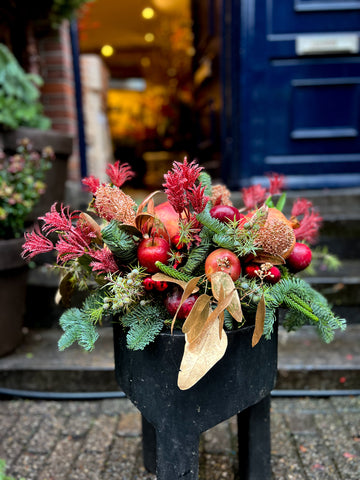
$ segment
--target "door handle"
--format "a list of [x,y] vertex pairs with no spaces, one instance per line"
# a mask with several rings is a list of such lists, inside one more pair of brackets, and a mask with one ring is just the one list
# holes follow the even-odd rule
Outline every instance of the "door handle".
[[359,53],[359,38],[357,34],[351,34],[335,33],[333,34],[322,34],[310,35],[306,34],[297,36],[295,42],[296,53],[298,56],[315,55],[347,54],[354,54]]

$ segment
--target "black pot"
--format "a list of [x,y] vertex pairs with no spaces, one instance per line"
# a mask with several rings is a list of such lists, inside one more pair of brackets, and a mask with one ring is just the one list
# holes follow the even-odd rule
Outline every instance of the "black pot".
[[[184,335],[180,332],[159,334],[155,342],[142,351],[129,351],[126,346],[126,335],[120,324],[114,324],[115,371],[117,381],[129,398],[143,415],[143,431],[144,463],[146,468],[156,474],[158,480],[172,480],[179,478],[194,480],[198,478],[198,450],[199,434],[238,413],[240,429],[239,434],[241,465],[244,474],[242,478],[267,480],[271,478],[270,467],[270,454],[269,395],[275,384],[277,368],[277,330],[273,335],[271,340],[262,340],[252,349],[251,342],[254,327],[247,327],[234,331],[228,332],[228,346],[224,356],[198,383],[188,390],[182,391],[177,387],[177,378],[184,348]],[[256,445],[257,453],[253,451],[252,444]]]
[[15,239],[0,240],[0,332],[0,357],[11,353],[21,342],[23,337],[22,332],[26,293],[28,269],[26,262],[21,257],[22,245],[24,242],[24,238]]

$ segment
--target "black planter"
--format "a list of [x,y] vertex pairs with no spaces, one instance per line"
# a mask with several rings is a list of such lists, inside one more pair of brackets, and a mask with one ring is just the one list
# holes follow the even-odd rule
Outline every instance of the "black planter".
[[0,357],[9,354],[18,347],[22,340],[23,317],[25,310],[25,303],[28,268],[26,263],[21,257],[22,246],[24,238],[16,239],[0,240],[0,332]]
[[194,480],[198,479],[198,457],[199,437],[201,433],[238,413],[239,437],[239,456],[242,479],[255,480],[271,480],[270,461],[270,426],[269,422],[270,394],[275,385],[277,366],[277,331],[269,341],[263,339],[252,349],[251,342],[254,327],[247,327],[236,331],[228,332],[228,347],[224,356],[198,383],[188,390],[182,392],[177,386],[177,378],[184,347],[184,334],[177,332],[173,335],[165,333],[158,336],[155,342],[142,351],[131,351],[126,348],[126,337],[120,324],[114,324],[115,373],[117,381],[128,397],[140,411],[143,417],[143,450],[145,467],[150,471],[157,474],[157,480],[172,480],[179,478]]

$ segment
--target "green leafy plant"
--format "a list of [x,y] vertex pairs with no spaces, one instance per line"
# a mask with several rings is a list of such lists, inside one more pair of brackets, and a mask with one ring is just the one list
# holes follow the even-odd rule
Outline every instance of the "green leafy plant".
[[71,20],[81,8],[84,5],[93,1],[94,0],[52,0],[52,3],[49,16],[52,26],[56,27],[65,19]]
[[50,120],[42,114],[43,108],[40,100],[40,95],[39,88],[42,84],[42,79],[37,75],[26,73],[20,65],[15,57],[4,44],[0,44],[0,127],[10,129],[15,129],[22,126],[44,129],[50,128]]
[[[0,460],[0,480],[17,480],[13,477],[9,476],[6,475],[6,464],[5,460],[1,459]],[[25,480],[23,477],[18,480]]]
[[[63,272],[60,291],[64,300],[77,286],[87,290],[87,298],[81,308],[69,308],[59,320],[64,332],[58,344],[61,350],[76,342],[91,351],[98,336],[96,328],[107,315],[117,320],[127,332],[127,347],[133,350],[145,349],[164,329],[182,329],[185,335],[184,365],[180,368],[179,385],[182,389],[190,388],[225,353],[227,342],[224,330],[241,328],[245,324],[255,324],[252,346],[256,346],[262,337],[269,339],[273,333],[278,309],[285,308],[284,327],[289,331],[311,324],[324,342],[332,342],[336,330],[345,330],[346,322],[334,314],[326,299],[297,274],[310,265],[312,257],[310,245],[314,244],[322,219],[307,199],[297,199],[292,206],[290,219],[281,212],[285,205],[286,195],[282,191],[282,178],[276,175],[270,178],[269,191],[257,184],[242,191],[244,206],[239,210],[231,204],[230,193],[225,186],[212,185],[211,178],[194,162],[188,163],[186,158],[183,163],[175,162],[173,168],[164,176],[167,201],[157,204],[157,192],[151,193],[139,206],[120,188],[132,175],[129,165],[117,163],[108,166],[109,183],[102,183],[93,176],[82,180],[93,194],[89,209],[96,219],[83,212],[70,212],[68,208],[54,206],[42,219],[41,231],[26,234],[23,256],[31,258],[39,253],[56,250],[57,254],[56,267]],[[326,261],[335,267],[337,260],[326,251]],[[223,217],[224,210],[235,214],[233,218]],[[195,378],[190,371],[195,361],[197,373]],[[59,236],[56,243],[48,236],[55,233]]]
[[0,238],[5,239],[10,238],[19,237],[24,233],[26,219],[46,189],[45,178],[46,171],[51,168],[54,155],[51,148],[47,147],[40,153],[35,151],[29,139],[21,139],[15,155],[7,155],[0,149]]

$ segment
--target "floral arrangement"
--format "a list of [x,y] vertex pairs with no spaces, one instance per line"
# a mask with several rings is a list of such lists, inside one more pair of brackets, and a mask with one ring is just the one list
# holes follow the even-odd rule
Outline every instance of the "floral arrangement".
[[[175,162],[172,169],[164,176],[164,192],[154,192],[138,205],[121,187],[134,175],[129,166],[118,162],[107,167],[110,183],[102,183],[92,176],[82,181],[93,194],[88,213],[78,211],[70,212],[69,208],[53,205],[50,212],[41,217],[42,225],[37,231],[26,233],[23,256],[31,258],[40,253],[57,251],[57,266],[63,274],[59,289],[64,305],[69,305],[70,296],[76,287],[89,292],[81,308],[69,307],[59,319],[64,332],[58,343],[61,351],[75,342],[91,351],[98,336],[97,325],[109,314],[127,330],[127,345],[129,349],[143,349],[165,329],[182,329],[185,334],[185,346],[178,384],[181,389],[190,388],[224,355],[227,345],[227,337],[223,330],[239,328],[245,324],[255,324],[252,342],[254,348],[263,335],[267,340],[272,335],[278,307],[286,307],[285,328],[294,330],[306,324],[314,325],[323,341],[330,342],[336,329],[345,329],[345,321],[333,314],[325,298],[296,274],[310,265],[312,258],[311,244],[315,241],[322,220],[309,201],[302,199],[295,200],[289,220],[282,212],[286,201],[283,176],[271,174],[268,190],[258,184],[242,190],[243,208],[233,206],[229,190],[224,185],[213,185],[210,176],[197,164],[184,159],[183,163]],[[52,238],[56,232],[57,242]]]
[[8,156],[0,149],[0,238],[5,239],[23,236],[25,225],[28,216],[46,189],[45,180],[46,171],[51,168],[54,155],[51,147],[47,147],[40,153],[35,150],[29,139],[25,138],[20,141],[16,154]]

